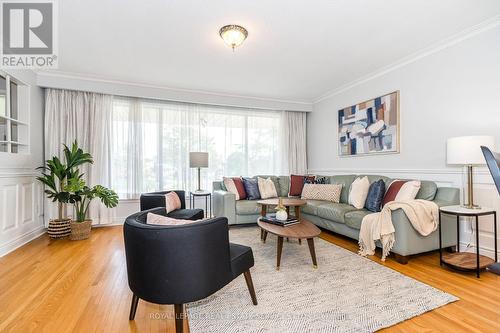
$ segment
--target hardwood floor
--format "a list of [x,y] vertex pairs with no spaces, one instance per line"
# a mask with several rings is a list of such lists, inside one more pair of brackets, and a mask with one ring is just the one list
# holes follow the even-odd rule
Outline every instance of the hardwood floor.
[[[0,259],[0,332],[174,332],[173,306],[161,306],[140,301],[134,322],[128,320],[132,295],[127,284],[122,231],[122,227],[93,228],[91,239],[86,241],[52,240],[44,235],[14,252]],[[500,276],[484,272],[478,280],[473,273],[463,274],[439,267],[437,252],[415,257],[406,265],[402,265],[391,259],[382,264],[409,276],[459,297],[459,301],[383,330],[389,332],[500,332]],[[322,238],[352,251],[358,250],[355,242],[323,231]],[[375,256],[374,261],[380,262]]]

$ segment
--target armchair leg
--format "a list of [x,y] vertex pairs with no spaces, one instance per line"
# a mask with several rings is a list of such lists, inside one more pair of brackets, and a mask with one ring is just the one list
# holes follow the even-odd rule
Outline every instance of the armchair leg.
[[251,296],[253,305],[258,305],[257,300],[250,272],[249,270],[245,272],[244,271],[244,275],[249,292]]
[[183,304],[174,304],[175,324],[176,333],[183,333],[184,319],[185,316]]
[[130,313],[129,316],[129,320],[134,320],[138,304],[139,298],[139,297],[134,294],[133,295],[131,305]]

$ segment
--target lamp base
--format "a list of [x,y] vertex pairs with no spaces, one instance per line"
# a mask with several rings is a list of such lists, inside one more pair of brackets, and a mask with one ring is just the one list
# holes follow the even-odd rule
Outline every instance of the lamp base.
[[463,208],[470,209],[481,209],[482,207],[478,205],[473,204],[471,205],[469,204],[465,204],[460,206]]

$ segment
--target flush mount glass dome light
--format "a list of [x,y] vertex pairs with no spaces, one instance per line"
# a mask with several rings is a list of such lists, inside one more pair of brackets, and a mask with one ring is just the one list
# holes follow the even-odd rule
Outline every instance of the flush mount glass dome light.
[[234,50],[234,48],[240,46],[248,36],[248,31],[244,28],[238,25],[226,25],[220,29],[219,33],[224,42]]

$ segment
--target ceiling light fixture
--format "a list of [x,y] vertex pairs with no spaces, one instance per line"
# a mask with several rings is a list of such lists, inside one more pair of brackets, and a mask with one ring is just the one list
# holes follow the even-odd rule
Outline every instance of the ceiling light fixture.
[[219,31],[219,33],[224,42],[234,50],[234,49],[242,44],[248,35],[248,31],[241,26],[237,25],[227,25],[222,27]]

